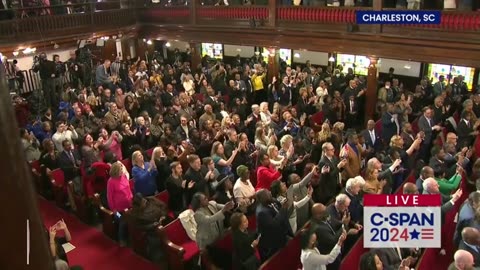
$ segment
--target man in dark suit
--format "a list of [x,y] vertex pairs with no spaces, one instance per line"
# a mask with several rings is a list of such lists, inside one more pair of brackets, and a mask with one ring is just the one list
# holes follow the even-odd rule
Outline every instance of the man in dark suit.
[[419,152],[419,158],[425,160],[429,160],[430,154],[429,152],[433,141],[438,131],[442,131],[442,127],[438,125],[434,121],[432,117],[433,115],[433,110],[429,107],[425,107],[423,110],[423,115],[419,117],[418,124],[419,130],[424,133],[424,140]]
[[67,181],[73,181],[75,194],[81,194],[83,189],[82,186],[82,182],[80,172],[81,159],[78,151],[72,148],[72,143],[68,140],[63,140],[62,145],[64,150],[59,154],[59,158],[58,162],[60,167],[64,173],[65,179]]
[[370,119],[367,123],[367,128],[361,132],[361,134],[364,138],[367,149],[367,150],[370,149],[374,150],[370,152],[366,157],[367,160],[374,156],[374,155],[382,150],[382,144],[381,139],[379,135],[375,130],[375,121],[371,120]]
[[256,194],[259,204],[256,209],[257,232],[259,233],[259,239],[258,248],[262,263],[264,262],[279,250],[287,244],[287,235],[292,235],[292,234],[288,218],[292,210],[293,201],[286,200],[281,204],[273,199],[270,192],[265,189],[261,189]]
[[173,99],[175,95],[173,86],[171,84],[167,84],[166,87],[166,92],[164,92],[161,94],[161,98],[163,106],[165,107],[169,107],[173,105]]
[[186,117],[182,115],[180,118],[180,125],[177,127],[176,132],[178,138],[183,141],[184,140],[189,140],[191,137],[191,131],[194,129],[190,126],[189,126],[187,117]]
[[413,132],[413,129],[411,123],[407,122],[404,122],[402,126],[402,131],[400,135],[402,138],[404,142],[404,149],[409,149],[415,140],[417,135]]
[[346,186],[344,192],[348,196],[350,200],[350,204],[348,208],[352,221],[356,223],[363,224],[363,215],[364,211],[363,206],[361,200],[362,199],[359,194],[362,187],[365,181],[360,177],[354,177],[356,178],[351,178],[346,182]]
[[467,227],[462,230],[462,240],[459,245],[458,249],[461,250],[465,250],[472,254],[474,258],[474,266],[479,268],[480,264],[480,246],[479,248],[480,240],[480,233],[477,228],[471,227]]
[[345,111],[346,117],[345,122],[346,128],[356,128],[358,122],[358,116],[359,116],[358,112],[359,108],[358,107],[358,103],[356,98],[353,94],[347,98],[346,104],[345,102],[346,107]]
[[339,190],[340,181],[341,181],[339,174],[340,170],[342,170],[347,163],[346,158],[341,161],[335,156],[335,148],[331,143],[327,142],[322,145],[322,150],[323,154],[318,164],[318,168],[322,168],[325,166],[329,168],[327,172],[322,175],[322,180],[319,185],[315,188],[314,195],[315,198],[314,201],[326,204],[331,200],[332,200]]
[[330,218],[330,222],[335,225],[339,223],[343,225],[346,230],[348,230],[348,236],[345,242],[342,252],[347,253],[359,237],[359,232],[362,230],[363,226],[356,222],[351,219],[351,213],[349,212],[349,208],[351,201],[349,197],[345,194],[338,194],[335,199],[335,203],[329,205],[326,210],[328,213]]
[[392,103],[388,103],[387,106],[387,111],[383,114],[381,119],[382,123],[382,135],[383,143],[385,144],[389,144],[392,136],[397,135],[400,133],[400,123],[398,118],[398,114],[396,114],[394,110],[394,106]]
[[429,178],[433,178],[434,176],[434,172],[432,168],[428,166],[424,166],[420,171],[420,174],[416,181],[416,185],[418,192],[422,194],[423,192],[423,181]]
[[435,179],[433,178],[428,178],[423,181],[423,193],[421,194],[440,194],[442,198],[441,215],[441,219],[442,225],[445,221],[445,216],[453,207],[456,201],[461,197],[462,193],[462,189],[458,189],[453,195],[449,196],[441,194],[439,190],[439,185]]
[[[337,243],[340,236],[344,233],[346,233],[342,226],[342,222],[336,222],[330,217],[326,207],[323,204],[317,203],[312,206],[312,216],[310,224],[310,230],[317,235],[317,248],[321,254],[329,254],[334,247]],[[333,263],[327,265],[327,270],[338,270],[342,259],[342,255],[339,255]],[[354,233],[358,233],[358,230],[354,229],[349,229]]]

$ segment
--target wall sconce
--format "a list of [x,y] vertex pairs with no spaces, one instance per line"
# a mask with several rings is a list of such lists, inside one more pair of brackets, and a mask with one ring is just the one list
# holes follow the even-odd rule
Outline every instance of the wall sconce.
[[170,42],[166,42],[165,45],[167,48],[171,47],[171,46]]
[[56,42],[53,47],[54,49],[58,49],[60,47]]
[[14,57],[16,57],[20,54],[19,53],[18,51],[14,51],[13,53]]
[[332,56],[327,60],[330,62],[335,62],[335,58]]
[[258,56],[260,55],[260,52],[259,51],[255,51],[255,55]]
[[146,43],[149,45],[152,45],[154,43],[150,40],[149,39]]
[[300,54],[299,53],[295,53],[294,56],[294,58],[300,58]]

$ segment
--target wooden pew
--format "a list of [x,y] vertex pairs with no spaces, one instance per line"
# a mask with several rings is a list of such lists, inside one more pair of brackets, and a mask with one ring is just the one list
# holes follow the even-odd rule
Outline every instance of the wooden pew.
[[184,229],[182,224],[179,219],[175,219],[174,221],[165,226],[159,227],[158,233],[162,240],[165,253],[167,257],[168,262],[170,269],[180,270],[189,269],[185,266],[188,264],[196,263],[196,258],[198,258],[200,251],[195,241],[191,240]]
[[103,233],[113,240],[117,240],[118,238],[118,225],[115,221],[115,213],[103,205],[101,201],[100,194],[96,193],[94,196],[94,202],[97,206],[99,209],[100,215],[102,222],[102,229]]

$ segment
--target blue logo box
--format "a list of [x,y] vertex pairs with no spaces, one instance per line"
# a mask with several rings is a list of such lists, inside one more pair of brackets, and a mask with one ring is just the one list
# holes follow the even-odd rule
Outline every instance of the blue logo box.
[[381,11],[376,11],[360,10],[356,12],[356,20],[357,24],[441,24],[441,11],[400,11],[395,10]]

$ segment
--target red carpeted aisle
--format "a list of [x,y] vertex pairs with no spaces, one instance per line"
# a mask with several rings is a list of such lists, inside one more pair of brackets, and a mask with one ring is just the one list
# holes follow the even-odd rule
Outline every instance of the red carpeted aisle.
[[106,237],[103,233],[92,227],[82,223],[73,215],[58,208],[52,203],[42,198],[38,199],[39,210],[43,219],[45,226],[51,226],[59,220],[63,218],[71,233],[72,237],[71,243],[77,248],[67,254],[70,264],[82,266],[84,270],[131,270],[135,269],[150,270],[158,270],[159,268],[148,261],[133,253],[132,249],[126,248],[121,248],[117,243]]

